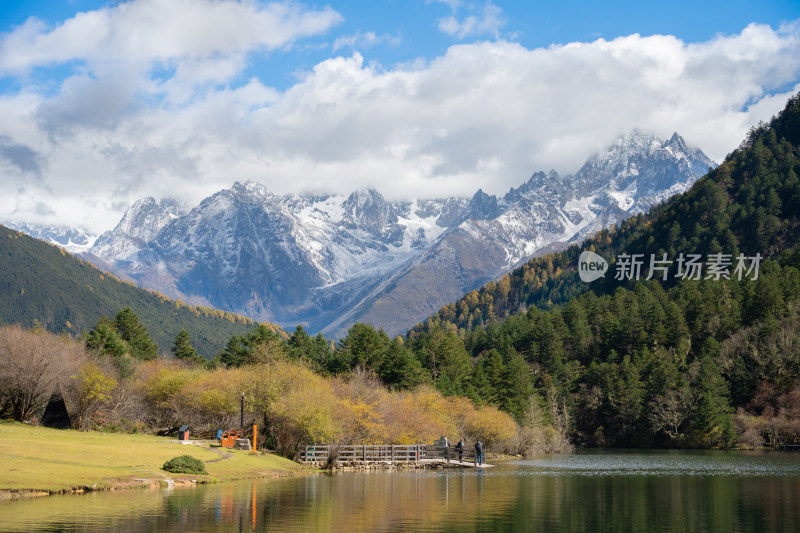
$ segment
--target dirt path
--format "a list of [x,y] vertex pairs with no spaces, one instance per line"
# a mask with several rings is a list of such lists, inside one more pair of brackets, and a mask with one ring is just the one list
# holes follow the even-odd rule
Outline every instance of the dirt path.
[[209,448],[222,457],[221,458],[205,461],[205,463],[214,463],[229,459],[233,457],[233,454],[222,450],[217,448]]

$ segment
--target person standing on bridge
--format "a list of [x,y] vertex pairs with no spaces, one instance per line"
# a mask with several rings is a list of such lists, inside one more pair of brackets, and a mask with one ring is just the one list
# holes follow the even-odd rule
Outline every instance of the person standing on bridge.
[[475,444],[475,451],[478,465],[482,465],[483,455],[483,445],[482,443],[479,439]]
[[456,445],[455,447],[458,452],[459,459],[459,463],[463,461],[463,457],[464,445],[463,439],[460,439]]

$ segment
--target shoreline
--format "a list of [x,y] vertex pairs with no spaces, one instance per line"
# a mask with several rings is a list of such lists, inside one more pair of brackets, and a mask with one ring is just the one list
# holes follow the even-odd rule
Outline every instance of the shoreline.
[[[248,479],[278,479],[316,473],[316,470],[273,454],[220,448],[212,445],[213,441],[195,441],[188,445],[174,439],[140,434],[107,433],[92,431],[58,430],[16,423],[0,422],[0,461],[4,465],[0,472],[0,504],[14,500],[68,494],[82,494],[92,492],[187,487]],[[160,469],[165,462],[179,455],[191,455],[203,461],[208,471],[207,475],[175,474]]]
[[186,474],[187,479],[179,479],[168,477],[161,479],[150,479],[138,478],[133,480],[127,479],[118,479],[106,480],[101,484],[96,483],[92,485],[77,486],[69,488],[48,490],[23,488],[15,489],[6,489],[0,488],[0,505],[6,502],[22,499],[37,498],[62,495],[83,494],[94,492],[109,492],[131,490],[148,490],[182,488],[191,488],[201,485],[208,485],[252,479],[281,479],[322,473],[314,469],[291,471],[261,472],[254,475],[221,479],[202,479],[202,476],[194,476]]

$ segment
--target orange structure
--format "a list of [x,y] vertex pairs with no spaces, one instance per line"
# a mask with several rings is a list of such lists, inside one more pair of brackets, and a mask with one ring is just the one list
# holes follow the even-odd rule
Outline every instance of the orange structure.
[[221,443],[222,447],[232,448],[236,440],[240,438],[238,433],[236,429],[232,429],[222,433]]

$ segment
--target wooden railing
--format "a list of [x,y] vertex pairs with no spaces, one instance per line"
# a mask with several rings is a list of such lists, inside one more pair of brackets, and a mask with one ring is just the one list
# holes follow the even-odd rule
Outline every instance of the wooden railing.
[[384,461],[418,461],[424,457],[426,445],[343,445],[339,446],[325,445],[308,445],[300,452],[302,462],[310,462],[327,463],[332,455],[339,461],[359,461],[363,462]]
[[332,458],[339,462],[410,462],[429,461],[456,462],[460,461],[473,463],[477,466],[477,458],[474,450],[466,446],[461,454],[454,446],[447,447],[425,444],[403,445],[317,445],[306,445],[300,452],[300,461],[307,463],[330,463]]
[[472,462],[477,464],[477,456],[474,448],[465,446],[462,452],[459,452],[455,447],[451,446],[446,448],[436,448],[444,458],[446,462],[455,461]]

